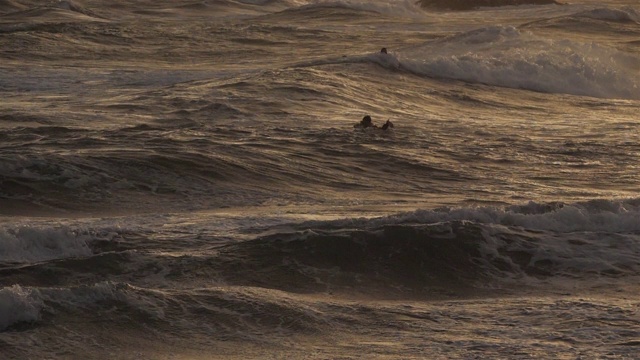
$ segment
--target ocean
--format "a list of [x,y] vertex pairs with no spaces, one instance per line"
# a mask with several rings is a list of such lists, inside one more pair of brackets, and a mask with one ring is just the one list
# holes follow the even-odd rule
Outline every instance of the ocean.
[[[64,1],[0,0],[0,359],[638,359],[640,348],[640,5],[637,0],[405,0],[82,0]],[[377,127],[358,126],[365,114]],[[381,130],[387,119],[395,126]]]

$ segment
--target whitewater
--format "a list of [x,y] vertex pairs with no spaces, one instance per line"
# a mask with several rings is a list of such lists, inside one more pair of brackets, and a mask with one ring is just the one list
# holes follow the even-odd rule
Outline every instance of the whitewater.
[[[216,0],[62,1],[0,0],[0,359],[635,359],[640,349],[640,9],[637,0],[395,0]],[[367,114],[377,126],[393,121],[392,129],[354,127]]]

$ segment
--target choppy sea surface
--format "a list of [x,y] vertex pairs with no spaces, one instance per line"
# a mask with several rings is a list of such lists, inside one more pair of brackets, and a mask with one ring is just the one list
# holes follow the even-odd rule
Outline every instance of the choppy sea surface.
[[[640,352],[640,5],[637,0],[578,0],[567,2],[540,0],[451,1],[313,0],[218,0],[62,1],[0,0],[0,359],[10,359],[634,359]],[[366,114],[379,126],[391,119],[393,130],[354,128]]]

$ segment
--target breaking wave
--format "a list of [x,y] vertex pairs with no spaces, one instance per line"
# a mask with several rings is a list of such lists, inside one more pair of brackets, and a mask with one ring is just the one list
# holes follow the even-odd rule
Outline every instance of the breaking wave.
[[42,300],[33,294],[31,289],[22,287],[18,285],[13,286],[0,289],[0,332],[15,324],[24,322],[31,323],[39,320],[41,315],[41,310],[44,304]]
[[540,5],[559,4],[554,0],[418,0],[417,3],[424,8],[427,8],[443,10],[470,10],[482,7],[497,7],[508,6],[531,5]]
[[412,72],[431,77],[453,79],[512,88],[525,89],[550,93],[561,93],[606,98],[640,99],[640,87],[634,66],[639,60],[633,55],[592,43],[580,43],[568,40],[551,40],[539,38],[528,32],[524,32],[514,27],[505,27],[498,26],[478,29],[400,51],[398,56],[402,67]]
[[196,330],[212,332],[220,339],[246,339],[253,336],[251,329],[259,332],[267,330],[274,333],[311,332],[324,323],[315,311],[304,304],[291,301],[289,295],[276,291],[264,289],[250,289],[202,288],[185,291],[166,291],[141,288],[127,283],[106,281],[86,286],[78,286],[66,288],[12,286],[0,289],[0,332],[19,325],[34,326],[62,313],[81,315],[86,323],[107,321],[126,324],[130,327],[144,327],[150,325],[167,333]]
[[531,204],[506,209],[484,208],[448,209],[416,212],[377,219],[351,219],[329,222],[313,222],[300,225],[308,229],[293,233],[281,233],[226,246],[217,261],[218,273],[228,283],[276,288],[291,291],[339,291],[346,288],[370,292],[391,288],[430,292],[439,289],[462,287],[479,288],[529,279],[556,277],[586,278],[629,276],[640,274],[640,244],[638,234],[640,227],[636,220],[640,214],[640,204],[637,199],[624,202],[599,201],[579,204]]
[[[1,272],[4,283],[22,283],[0,289],[0,331],[22,324],[37,324],[61,312],[98,318],[103,313],[115,322],[134,319],[170,330],[175,327],[206,326],[213,318],[222,332],[242,326],[257,329],[273,324],[283,324],[287,331],[313,331],[322,325],[304,303],[288,301],[289,297],[299,293],[357,295],[387,298],[419,296],[423,298],[508,289],[563,279],[578,281],[609,280],[640,275],[640,198],[621,201],[593,201],[573,204],[555,203],[535,203],[501,208],[487,207],[424,210],[373,219],[359,218],[286,224],[287,231],[270,228],[271,234],[248,240],[219,244],[216,249],[177,256],[148,250],[141,242],[148,234],[126,229],[77,232],[66,229],[24,228],[3,230],[1,243],[11,245],[0,249],[4,261],[47,261],[26,266],[6,267]],[[216,287],[204,288],[192,285],[204,279]],[[94,285],[76,286],[78,279],[95,281]],[[236,320],[246,315],[256,322],[239,324]],[[128,284],[143,278],[146,288]],[[113,313],[106,310],[115,306],[123,311]]]
[[91,256],[93,252],[91,248],[92,243],[99,241],[109,241],[115,237],[116,233],[105,231],[98,232],[93,230],[73,228],[63,226],[57,227],[51,227],[35,225],[5,225],[0,227],[0,264],[34,263],[53,260]]
[[304,223],[309,227],[319,227],[323,229],[333,229],[413,223],[424,224],[429,224],[453,221],[469,221],[482,224],[490,224],[521,227],[534,231],[546,231],[566,233],[581,232],[635,233],[640,231],[640,224],[636,220],[640,215],[640,199],[628,199],[624,200],[594,200],[569,204],[561,202],[542,203],[532,202],[522,205],[513,205],[506,207],[473,207],[443,208],[432,210],[420,210],[387,217],[372,219],[349,219],[318,223]]

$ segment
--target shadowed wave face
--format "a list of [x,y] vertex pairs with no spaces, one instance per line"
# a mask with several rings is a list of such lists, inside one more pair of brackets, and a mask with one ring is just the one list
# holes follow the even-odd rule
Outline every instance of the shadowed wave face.
[[529,5],[538,5],[559,4],[554,0],[419,0],[417,3],[424,8],[432,8],[442,10],[470,10],[482,7],[497,7],[506,6]]

